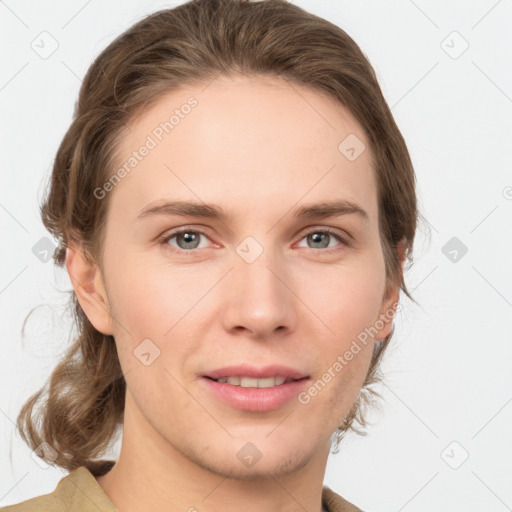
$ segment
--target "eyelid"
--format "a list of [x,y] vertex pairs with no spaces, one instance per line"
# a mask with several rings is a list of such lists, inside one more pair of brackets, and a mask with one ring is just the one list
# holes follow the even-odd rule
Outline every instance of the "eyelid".
[[303,232],[303,236],[307,236],[309,234],[318,232],[327,233],[336,237],[348,245],[350,239],[352,238],[350,234],[344,230],[340,230],[337,228],[326,226],[315,226],[308,228]]
[[351,246],[350,239],[351,241],[351,236],[344,231],[345,235],[340,234],[338,231],[333,228],[326,226],[315,226],[310,228],[306,228],[306,231],[301,231],[302,235],[299,242],[303,240],[307,235],[314,233],[326,233],[335,238],[340,243],[335,246],[322,249],[305,248],[319,253],[329,253],[340,250],[345,247],[346,248]]
[[[192,232],[196,233],[205,237],[211,241],[210,237],[204,230],[204,228],[197,228],[189,226],[183,226],[165,234],[158,238],[158,243],[164,245],[168,245],[169,240],[180,234],[187,232]],[[172,247],[171,250],[177,253],[188,253],[197,252],[199,249],[189,250],[184,250],[177,248]]]

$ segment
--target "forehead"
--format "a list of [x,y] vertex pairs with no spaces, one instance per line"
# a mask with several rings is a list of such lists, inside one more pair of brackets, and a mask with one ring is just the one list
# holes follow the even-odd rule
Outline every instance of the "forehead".
[[[151,201],[162,199],[185,199],[237,206],[245,210],[252,208],[286,208],[303,200],[308,203],[318,200],[345,199],[363,204],[370,217],[377,215],[376,187],[369,145],[362,127],[343,105],[326,94],[274,77],[238,77],[220,77],[209,83],[180,88],[164,95],[150,108],[131,121],[119,147],[117,164],[129,170],[113,192],[112,203],[123,209],[136,213]],[[134,167],[125,165],[129,159],[133,159],[137,158]],[[149,148],[141,158],[142,146]]]

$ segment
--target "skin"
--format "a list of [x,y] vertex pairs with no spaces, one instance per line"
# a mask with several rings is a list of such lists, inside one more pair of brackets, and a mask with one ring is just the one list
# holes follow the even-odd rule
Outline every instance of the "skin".
[[[360,125],[343,106],[328,96],[277,78],[236,76],[218,78],[209,85],[185,87],[168,94],[131,124],[118,153],[120,164],[142,145],[154,128],[193,95],[199,103],[103,200],[110,201],[101,265],[87,262],[79,246],[68,247],[66,265],[82,308],[97,330],[113,335],[127,384],[123,438],[119,460],[108,474],[96,480],[121,512],[187,510],[235,512],[321,510],[321,493],[331,437],[358,395],[369,366],[374,342],[388,335],[392,325],[390,320],[307,405],[294,399],[278,409],[264,412],[241,411],[221,402],[206,390],[200,377],[206,370],[247,362],[256,367],[277,363],[303,370],[315,383],[360,334],[398,301],[399,288],[386,292],[384,259],[379,237],[377,191],[367,139]],[[228,216],[227,220],[160,215],[137,219],[139,212],[154,201],[177,199],[217,204]],[[295,220],[292,212],[300,206],[338,199],[353,201],[368,213],[368,221],[355,214],[318,219]],[[368,148],[353,162],[337,150],[341,141],[353,132]],[[235,251],[246,236],[253,236],[264,251],[250,264]],[[147,367],[132,352],[148,337],[160,349],[160,355]],[[249,441],[263,454],[251,468],[242,464],[236,453]],[[200,237],[195,247],[178,236],[160,244],[160,238],[184,226]],[[307,236],[306,228],[332,229],[349,244],[328,235],[316,241]]]

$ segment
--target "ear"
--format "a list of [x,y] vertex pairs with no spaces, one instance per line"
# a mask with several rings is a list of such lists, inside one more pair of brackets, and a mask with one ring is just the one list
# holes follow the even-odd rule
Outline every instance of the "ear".
[[[378,318],[375,320],[375,325],[378,329],[383,323],[384,325],[379,330],[374,339],[376,340],[380,340],[387,337],[391,332],[394,317],[399,304],[400,284],[401,279],[397,284],[392,285],[384,296]],[[396,249],[397,254],[400,264],[400,277],[403,277],[405,259],[406,253],[405,248],[406,240],[404,237],[398,245]]]
[[81,246],[72,245],[67,247],[65,265],[79,303],[87,317],[94,327],[100,332],[107,335],[113,334],[110,307],[104,285],[103,279],[98,265],[86,257]]

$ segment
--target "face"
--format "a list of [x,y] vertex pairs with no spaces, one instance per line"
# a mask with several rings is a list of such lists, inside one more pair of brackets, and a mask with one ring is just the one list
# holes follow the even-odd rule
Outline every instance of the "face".
[[[88,315],[98,329],[113,334],[127,385],[125,428],[133,428],[163,454],[179,453],[195,464],[225,476],[251,479],[270,471],[273,475],[288,474],[329,453],[329,440],[358,395],[370,363],[374,342],[390,333],[391,324],[389,312],[398,295],[385,296],[385,268],[378,227],[378,200],[368,142],[360,125],[343,106],[327,96],[276,78],[217,78],[210,86],[186,87],[162,97],[157,104],[132,121],[118,153],[120,168],[135,152],[146,153],[108,194],[109,207],[103,248],[102,281],[112,317],[111,323],[98,312]],[[246,379],[215,383],[212,377],[255,376],[265,368],[271,374],[299,380],[288,382]],[[168,134],[161,126],[177,108],[178,113]],[[346,208],[313,208],[335,202]],[[145,144],[149,151],[138,151]]]

